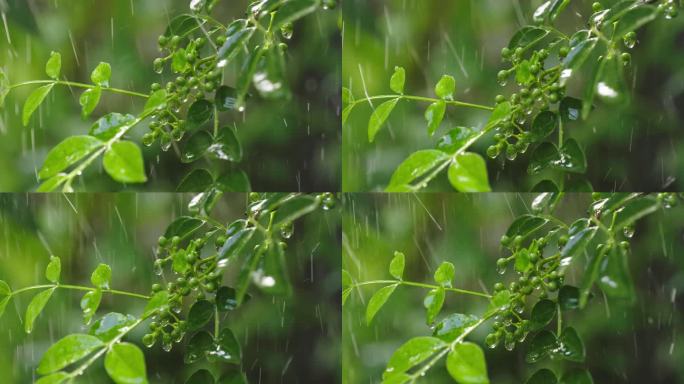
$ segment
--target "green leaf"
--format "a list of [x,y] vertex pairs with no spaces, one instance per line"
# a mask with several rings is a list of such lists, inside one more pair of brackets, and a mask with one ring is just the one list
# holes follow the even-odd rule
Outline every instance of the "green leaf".
[[488,119],[487,127],[493,127],[499,124],[503,120],[507,118],[510,114],[512,107],[510,102],[504,102],[497,105],[494,110],[490,116],[489,121]]
[[233,162],[240,162],[243,158],[243,150],[240,142],[235,132],[229,127],[225,127],[221,129],[219,137],[216,140],[208,149],[209,153],[213,154],[217,159]]
[[603,260],[609,250],[606,246],[601,245],[597,251],[591,254],[589,262],[583,275],[580,286],[580,308],[584,308],[588,300],[591,290],[591,289],[599,274],[599,270]]
[[660,206],[657,201],[649,198],[642,198],[630,202],[617,212],[613,226],[616,231],[632,225],[633,223],[642,218],[653,213],[658,210]]
[[624,65],[618,55],[610,55],[602,61],[601,69],[598,75],[597,82],[595,83],[596,93],[603,102],[611,104],[623,104],[627,99],[627,90],[624,78]]
[[548,0],[538,7],[534,13],[533,16],[534,21],[538,23],[547,22],[553,22],[558,16],[569,4],[571,0]]
[[225,374],[220,378],[217,384],[248,384],[247,379],[243,373],[238,371],[233,371]]
[[122,183],[143,183],[147,181],[144,168],[142,153],[139,146],[135,143],[130,141],[122,141],[112,144],[110,148],[105,154],[103,160],[104,170],[115,180]]
[[552,301],[544,299],[537,302],[533,308],[531,314],[531,324],[533,330],[537,330],[542,328],[549,324],[555,316],[556,312],[556,304]]
[[205,369],[200,369],[192,374],[185,382],[185,384],[208,384],[214,383],[215,379],[209,371]]
[[490,192],[491,190],[489,183],[486,163],[483,157],[476,153],[468,152],[457,156],[450,165],[448,171],[448,177],[451,184],[454,188],[460,192]]
[[585,347],[581,339],[575,329],[571,327],[563,329],[560,339],[560,349],[554,352],[566,360],[580,363],[584,362],[586,354],[585,351]]
[[430,136],[433,136],[441,124],[443,120],[446,110],[446,102],[442,100],[434,103],[429,106],[425,112],[425,118],[428,124],[428,132]]
[[462,148],[472,139],[476,136],[476,132],[472,128],[464,127],[457,127],[450,130],[445,136],[441,137],[436,146],[439,150],[449,154],[453,154]]
[[197,218],[192,217],[188,216],[181,216],[172,222],[167,228],[164,235],[168,240],[175,236],[179,236],[181,240],[192,234],[203,226],[205,222]]
[[455,267],[452,263],[444,261],[446,262],[442,262],[435,272],[434,275],[434,279],[436,283],[444,287],[452,287],[452,281],[455,275]]
[[[585,121],[592,110],[597,88],[605,66],[607,61],[604,56],[607,49],[605,44],[602,43],[593,50],[588,58],[590,64],[587,76],[589,80],[585,89],[582,100],[583,100],[582,117]],[[597,64],[592,63],[595,57]]]
[[289,280],[284,258],[284,251],[280,242],[274,242],[268,247],[266,252],[253,276],[253,280],[256,286],[266,293],[272,295],[289,295],[291,292],[291,286]]
[[438,338],[430,337],[416,337],[409,340],[395,351],[391,357],[383,374],[383,384],[394,377],[403,373],[426,360],[442,349],[447,347],[446,343]]
[[617,247],[613,247],[600,264],[598,279],[599,286],[608,298],[614,299],[632,301],[635,296],[633,282],[629,270],[629,264],[626,255]]
[[571,224],[568,233],[569,239],[561,251],[561,265],[565,266],[569,265],[572,259],[583,252],[598,230],[598,227],[589,227],[589,219],[579,219]]
[[200,127],[210,120],[213,116],[214,110],[213,106],[207,99],[201,99],[194,102],[190,107],[187,114],[188,128],[192,130]]
[[497,293],[491,298],[489,306],[490,310],[494,310],[498,311],[505,310],[509,308],[512,294],[509,290],[504,290]]
[[85,334],[72,334],[61,339],[54,344],[46,351],[41,360],[37,369],[38,373],[44,375],[57,371],[85,357],[98,348],[104,346],[104,343],[99,339],[93,336]]
[[93,83],[102,87],[109,87],[109,81],[111,77],[112,72],[110,64],[105,62],[100,62],[96,68],[92,71],[91,76],[91,80]]
[[288,200],[279,207],[275,212],[272,219],[272,226],[277,227],[290,224],[301,217],[312,212],[318,208],[319,204],[317,200],[313,197],[308,195],[300,195]]
[[243,170],[230,170],[222,174],[216,181],[216,188],[223,192],[251,192],[251,187],[250,182],[248,177]]
[[221,311],[229,311],[234,310],[237,306],[236,293],[235,289],[227,286],[221,286],[217,292],[216,297],[216,304],[217,308]]
[[445,289],[442,287],[430,290],[427,294],[424,299],[423,304],[426,309],[426,322],[429,326],[434,322],[437,316],[440,312],[443,306],[445,299]]
[[163,306],[168,303],[169,299],[169,291],[160,291],[151,297],[146,306],[143,313],[143,318],[153,313]]
[[188,343],[184,356],[184,360],[185,364],[193,364],[198,361],[202,359],[213,347],[214,341],[212,337],[207,331],[201,331],[192,336],[192,337]]
[[[551,181],[545,181],[550,184],[546,185],[542,184],[542,187],[546,187],[546,192],[541,193],[535,197],[531,205],[532,211],[535,212],[542,212],[547,209],[553,210],[555,206],[563,195],[559,193],[557,186]],[[539,184],[534,188],[539,188]]]
[[658,12],[656,7],[649,5],[642,5],[642,6],[631,8],[621,16],[614,31],[614,36],[623,36],[628,33],[636,30],[656,19],[658,16]]
[[562,310],[567,310],[575,309],[579,308],[579,298],[580,294],[578,288],[573,286],[565,285],[560,288],[558,295],[558,302]]
[[319,1],[315,0],[291,0],[283,4],[283,6],[279,8],[273,19],[273,29],[278,30],[285,24],[293,22],[319,9]]
[[443,152],[438,150],[422,150],[412,154],[397,168],[392,177],[389,185],[386,191],[390,192],[402,189],[410,185],[411,182],[425,175],[441,163],[450,157]]
[[39,173],[39,177],[44,180],[56,175],[70,166],[75,164],[82,159],[105,144],[96,138],[89,136],[74,136],[66,139],[51,150],[48,154]]
[[221,332],[214,346],[214,349],[208,352],[207,356],[210,362],[219,362],[231,364],[241,364],[241,349],[240,345],[232,331],[228,328],[224,328]]
[[436,325],[434,329],[433,336],[437,337],[447,342],[452,342],[462,335],[465,330],[475,325],[480,320],[478,316],[455,313],[447,316]]
[[91,275],[91,282],[95,287],[104,289],[108,289],[111,278],[112,271],[110,266],[106,264],[99,264],[96,268]]
[[219,67],[224,67],[239,53],[240,49],[251,37],[255,31],[255,27],[247,27],[247,20],[242,19],[238,19],[229,24],[226,33],[226,40],[222,47],[219,49],[218,56],[220,60]]
[[565,69],[562,71],[560,80],[561,84],[565,84],[569,78],[571,78],[574,73],[578,71],[590,56],[596,47],[599,41],[595,36],[594,38],[585,39],[580,41],[574,45],[571,42],[570,50],[567,56],[563,59],[562,63]]
[[237,257],[246,244],[251,238],[255,230],[253,227],[245,228],[245,225],[244,221],[236,221],[227,228],[226,233],[227,240],[218,252],[219,260],[228,259]]
[[405,256],[402,252],[395,251],[394,256],[389,266],[389,271],[391,275],[397,279],[401,280],[402,279],[405,266]]
[[564,373],[561,379],[560,384],[595,384],[591,375],[587,370],[583,369],[579,369]]
[[89,134],[103,141],[108,141],[121,133],[135,123],[136,119],[135,116],[129,114],[125,115],[117,113],[111,113],[102,117],[95,122],[90,129]]
[[191,163],[200,159],[207,151],[212,144],[213,140],[210,134],[205,131],[199,131],[190,137],[185,144],[181,152],[181,162],[186,163]]
[[0,316],[1,318],[4,313],[5,309],[11,298],[12,291],[8,284],[4,281],[0,280]]
[[182,38],[187,36],[187,35],[200,28],[195,15],[187,14],[182,14],[173,18],[165,31],[164,36],[169,37],[176,35],[180,36]]
[[555,374],[551,370],[543,368],[537,371],[524,383],[527,384],[557,384],[558,380]]
[[533,122],[531,130],[532,140],[536,141],[540,141],[544,139],[550,135],[554,132],[559,128],[559,121],[558,116],[556,113],[549,111],[543,111],[536,116]]
[[529,60],[524,60],[516,66],[516,83],[525,85],[536,79],[536,77],[531,71],[531,64]]
[[68,374],[64,372],[56,372],[58,373],[51,374],[47,376],[45,376],[36,381],[35,384],[60,384],[66,382],[66,380],[72,377]]
[[546,224],[548,220],[542,217],[534,215],[529,214],[525,214],[518,217],[509,227],[505,235],[511,239],[517,236],[525,237],[537,230]]
[[183,48],[178,48],[173,54],[172,58],[171,67],[175,73],[183,73],[187,71],[190,67],[187,58],[187,51]]
[[581,115],[582,105],[582,101],[578,99],[570,97],[564,97],[560,103],[559,110],[561,119],[564,123],[568,123],[572,121],[576,121],[580,119]]
[[47,76],[57,81],[61,72],[62,62],[61,58],[61,54],[53,51],[49,59],[46,64],[45,71]]
[[177,188],[176,192],[203,192],[210,188],[214,183],[213,177],[209,171],[204,169],[198,168],[200,169],[195,169],[183,179]]
[[193,304],[189,311],[187,320],[188,324],[188,329],[192,331],[197,330],[201,328],[209,322],[213,316],[214,312],[214,307],[209,301],[205,300],[199,300]]
[[22,122],[24,126],[28,126],[31,117],[38,108],[43,102],[54,86],[54,84],[49,84],[36,89],[28,97],[23,108],[22,118]]
[[453,100],[453,95],[456,89],[456,81],[454,77],[447,75],[443,75],[435,87],[435,94],[440,98],[444,100]]
[[377,313],[387,301],[394,291],[399,284],[394,284],[382,288],[375,292],[369,301],[367,306],[366,313],[366,321],[369,326],[372,322],[373,318],[375,317]]
[[33,329],[34,323],[36,319],[40,314],[51,297],[56,288],[53,287],[39,293],[33,297],[27,308],[24,322],[25,328],[25,333],[31,333]]
[[136,318],[130,315],[124,315],[120,313],[112,312],[95,321],[89,330],[89,334],[98,338],[103,342],[107,343],[113,340],[123,332],[127,331],[131,325],[133,325],[137,320]]
[[558,343],[555,335],[547,330],[543,330],[536,334],[530,343],[528,350],[525,356],[525,361],[531,364],[535,363],[548,356],[551,352],[557,348]]
[[369,142],[373,143],[378,132],[386,121],[396,106],[400,98],[396,98],[386,102],[382,104],[374,111],[369,120],[368,131],[368,136]]
[[215,99],[215,103],[220,111],[226,111],[233,110],[237,109],[237,89],[230,87],[224,85],[218,88],[216,92]]
[[100,288],[86,293],[81,299],[80,306],[83,312],[84,320],[84,324],[89,324],[96,312],[100,304],[102,296],[102,292]]
[[100,102],[102,92],[102,88],[98,86],[94,88],[88,89],[82,93],[79,99],[79,102],[82,108],[82,112],[81,115],[84,120],[91,115]]
[[549,193],[552,195],[554,195],[560,191],[557,185],[551,180],[542,180],[534,186],[531,190],[531,192],[538,193]]
[[144,355],[140,348],[133,344],[124,342],[113,345],[106,355],[104,365],[109,376],[113,379],[116,384],[144,384],[148,383],[147,379]]
[[167,95],[166,90],[162,89],[152,93],[148,99],[143,110],[143,114],[147,114],[155,110],[161,110],[166,108],[167,102]]
[[53,283],[59,283],[60,276],[61,272],[61,261],[59,257],[54,256],[50,256],[50,261],[47,266],[45,271],[45,275],[47,280]]
[[528,169],[528,173],[532,175],[537,174],[547,168],[576,173],[584,173],[586,170],[586,158],[584,153],[577,142],[573,139],[568,139],[562,148],[558,149],[555,145],[549,142],[542,143],[533,153]]
[[406,73],[404,68],[396,66],[390,81],[390,86],[391,90],[398,94],[403,94],[405,85]]
[[526,26],[517,32],[510,41],[508,47],[509,49],[514,50],[519,47],[525,49],[537,43],[547,36],[549,32],[548,30],[538,27]]
[[521,272],[525,272],[531,268],[532,268],[532,264],[530,260],[530,253],[527,249],[523,248],[514,254],[515,256],[515,267],[516,271]]
[[486,363],[483,350],[476,344],[468,342],[464,342],[456,345],[447,356],[446,364],[448,372],[455,381],[460,384],[489,384],[490,382],[488,377]]

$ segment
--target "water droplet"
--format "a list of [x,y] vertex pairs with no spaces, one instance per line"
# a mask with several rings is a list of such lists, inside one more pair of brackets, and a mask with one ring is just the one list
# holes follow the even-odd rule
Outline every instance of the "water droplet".
[[285,239],[287,239],[291,238],[294,232],[294,226],[292,222],[291,222],[282,226],[280,232],[281,236]]
[[635,229],[633,225],[631,225],[623,228],[623,233],[626,238],[631,238],[633,237],[635,233]]

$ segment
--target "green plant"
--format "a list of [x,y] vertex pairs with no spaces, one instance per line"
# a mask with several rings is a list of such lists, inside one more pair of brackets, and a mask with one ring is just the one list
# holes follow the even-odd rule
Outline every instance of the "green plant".
[[[634,300],[634,289],[628,266],[630,240],[633,236],[635,222],[646,216],[654,214],[677,204],[684,196],[672,194],[647,195],[634,193],[595,193],[585,216],[567,224],[553,212],[563,198],[563,193],[541,193],[533,199],[532,213],[521,215],[514,219],[501,239],[503,256],[497,260],[496,268],[502,275],[511,268],[516,276],[507,283],[503,280],[493,284],[493,293],[465,290],[453,286],[455,267],[451,262],[443,262],[434,273],[434,284],[404,280],[405,256],[396,251],[388,267],[392,279],[357,281],[346,271],[342,271],[343,287],[342,300],[344,306],[353,293],[370,286],[381,286],[365,304],[366,323],[370,324],[398,287],[411,287],[428,290],[423,303],[431,335],[412,338],[396,350],[389,360],[383,375],[383,383],[415,383],[446,356],[446,369],[455,382],[463,384],[484,384],[490,382],[483,350],[478,344],[467,341],[475,329],[491,323],[491,331],[483,341],[490,349],[502,345],[509,351],[524,345],[526,361],[531,364],[549,359],[573,362],[563,373],[544,368],[538,370],[525,382],[531,384],[552,383],[581,384],[594,382],[588,370],[570,368],[585,361],[586,351],[581,337],[567,320],[568,312],[584,309],[591,300],[594,286],[598,286],[608,299],[629,303]],[[447,293],[488,300],[489,308],[482,314],[452,313],[441,316]]]
[[[555,28],[554,21],[569,4],[570,0],[547,0],[534,13],[535,24],[522,27],[502,50],[502,60],[510,66],[498,73],[498,83],[504,87],[513,77],[519,89],[509,96],[499,95],[495,97],[495,105],[482,105],[455,100],[456,79],[445,74],[435,86],[435,97],[416,96],[405,93],[406,70],[398,66],[390,80],[391,94],[355,98],[350,88],[343,89],[343,124],[357,105],[368,103],[373,110],[368,123],[368,139],[372,143],[399,102],[430,103],[425,112],[428,135],[433,136],[441,125],[448,107],[467,108],[492,112],[487,124],[480,129],[463,127],[453,129],[439,139],[435,149],[422,150],[412,154],[395,170],[386,191],[416,191],[424,188],[445,170],[452,186],[458,191],[478,192],[491,190],[484,157],[470,150],[476,142],[492,136],[495,142],[485,151],[488,157],[511,161],[530,151],[528,173],[535,175],[549,169],[554,175],[554,180],[544,180],[532,189],[536,192],[573,191],[590,191],[593,187],[580,175],[586,172],[587,164],[583,149],[577,141],[567,138],[564,132],[568,125],[578,124],[589,116],[597,98],[608,104],[622,104],[628,99],[624,72],[631,62],[630,50],[637,42],[636,30],[658,19],[675,17],[683,3],[672,0],[643,1],[639,0],[622,0],[607,8],[599,2],[593,3],[593,11],[587,22],[571,36]],[[566,95],[566,87],[578,72],[585,74],[589,80],[580,99]]]
[[[45,270],[48,283],[13,290],[5,281],[0,281],[0,316],[14,296],[34,291],[39,291],[28,304],[23,327],[28,334],[32,331],[37,319],[52,296],[59,290],[85,291],[80,303],[85,325],[90,325],[88,333],[73,334],[60,339],[45,352],[37,368],[38,374],[43,375],[36,383],[72,383],[102,356],[107,374],[117,383],[147,383],[144,353],[134,344],[122,341],[135,328],[149,323],[149,331],[141,340],[149,348],[158,342],[164,351],[170,351],[175,344],[187,339],[184,356],[185,364],[191,364],[205,360],[217,364],[226,364],[231,367],[218,382],[225,383],[246,383],[246,378],[241,372],[241,345],[226,324],[226,313],[237,310],[251,298],[247,291],[252,284],[268,295],[288,295],[291,289],[285,264],[285,241],[291,237],[295,220],[319,209],[332,209],[336,199],[331,194],[311,195],[276,193],[251,193],[245,219],[235,220],[225,225],[209,215],[215,199],[199,207],[196,202],[203,198],[193,198],[189,208],[193,215],[177,217],[159,238],[154,270],[161,280],[151,286],[150,293],[138,293],[112,289],[110,285],[112,270],[107,264],[101,264],[93,271],[90,279],[92,286],[73,285],[60,282],[61,258],[52,256]],[[144,311],[137,316],[113,312],[99,317],[97,313],[103,294],[131,296],[147,302]],[[214,383],[214,378],[208,370],[197,370],[186,383]],[[231,269],[240,271],[232,286],[223,285],[224,273]]]
[[[58,189],[68,192],[73,191],[73,181],[100,157],[105,171],[116,181],[124,184],[145,183],[147,178],[140,146],[128,138],[131,130],[149,119],[149,132],[142,137],[142,145],[150,146],[157,142],[163,151],[168,151],[174,145],[182,163],[191,163],[204,158],[211,163],[213,170],[197,169],[187,176],[178,189],[183,192],[250,191],[250,183],[247,175],[235,166],[243,160],[243,150],[236,131],[222,120],[220,113],[229,112],[238,113],[244,111],[252,83],[260,96],[271,99],[282,99],[290,96],[284,76],[284,53],[293,34],[293,22],[320,9],[335,6],[334,0],[259,0],[250,2],[245,17],[225,25],[213,18],[210,13],[219,0],[191,0],[189,14],[182,14],[172,19],[158,42],[162,56],[154,60],[153,67],[157,74],[170,70],[176,78],[164,84],[153,83],[149,93],[141,93],[110,87],[112,68],[108,63],[100,63],[91,73],[91,85],[65,80],[61,75],[61,55],[53,51],[44,69],[49,79],[10,84],[7,75],[0,69],[0,106],[11,90],[21,87],[39,85],[25,100],[22,116],[23,125],[28,125],[33,115],[56,86],[84,89],[79,99],[84,120],[91,115],[105,92],[121,94],[146,100],[143,110],[138,115],[111,113],[98,119],[87,134],[67,138],[49,152],[38,174],[42,182],[37,191],[46,192]],[[224,85],[224,70],[231,65],[238,67],[239,78],[234,86]]]

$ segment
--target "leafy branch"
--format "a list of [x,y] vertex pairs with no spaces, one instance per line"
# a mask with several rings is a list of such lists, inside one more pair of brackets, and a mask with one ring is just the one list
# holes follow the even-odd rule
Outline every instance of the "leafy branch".
[[[252,284],[268,295],[288,295],[291,290],[285,262],[285,243],[292,235],[294,222],[316,210],[333,208],[336,199],[331,194],[311,195],[277,193],[263,194],[252,193],[250,197],[245,219],[239,219],[225,225],[209,215],[218,197],[208,201],[201,196],[193,198],[189,206],[192,216],[182,216],[173,221],[159,238],[154,270],[162,282],[152,284],[149,295],[110,288],[112,270],[107,264],[100,264],[92,273],[90,280],[92,286],[65,284],[61,282],[62,263],[59,257],[51,256],[45,270],[45,277],[50,283],[13,290],[5,281],[0,280],[0,317],[10,301],[21,294],[37,291],[27,307],[24,319],[24,330],[31,333],[37,320],[56,290],[85,291],[80,302],[85,325],[90,325],[88,333],[71,334],[59,340],[44,352],[36,372],[44,376],[36,382],[40,384],[72,383],[99,359],[104,357],[105,370],[115,383],[148,383],[144,355],[139,346],[122,340],[133,330],[149,320],[149,331],[142,337],[142,343],[149,348],[160,342],[163,350],[170,351],[174,345],[187,339],[184,360],[187,365],[206,360],[211,363],[229,367],[219,382],[240,384],[248,382],[241,370],[241,347],[232,330],[223,324],[225,313],[236,310],[250,299],[249,288]],[[97,312],[104,293],[144,300],[147,304],[142,314],[136,316],[114,312],[98,317]],[[215,383],[215,377],[206,369],[199,369],[187,380],[186,384]],[[232,266],[239,268],[239,275],[233,286],[222,285],[225,271]]]
[[[426,312],[426,324],[433,330],[431,336],[416,337],[406,342],[393,353],[383,374],[383,383],[401,384],[417,382],[445,356],[447,371],[455,382],[462,384],[489,384],[485,353],[478,344],[465,341],[472,332],[492,320],[491,330],[483,342],[491,349],[501,345],[510,352],[519,345],[526,344],[525,361],[533,364],[549,358],[584,364],[586,353],[581,337],[573,327],[563,323],[563,313],[584,308],[592,297],[593,286],[597,285],[609,299],[630,302],[634,300],[634,289],[628,266],[628,259],[635,222],[647,216],[676,205],[684,196],[673,194],[595,194],[587,217],[578,218],[569,225],[552,214],[563,197],[563,193],[542,193],[535,198],[532,205],[533,213],[519,216],[511,224],[500,240],[505,254],[496,261],[497,270],[503,275],[510,266],[517,277],[507,285],[502,281],[493,284],[494,295],[472,291],[452,288],[455,266],[446,260],[434,272],[435,285],[404,280],[405,255],[397,251],[389,265],[389,273],[397,280],[375,280],[358,282],[344,269],[342,273],[343,288],[342,301],[344,306],[354,291],[370,285],[386,285],[374,293],[366,305],[366,321],[369,326],[399,285],[429,289],[423,301]],[[453,313],[438,319],[443,309],[447,292],[487,299],[490,303],[487,311],[481,315]],[[532,384],[591,384],[593,380],[588,369],[568,369],[559,379],[556,372],[544,368],[536,371],[525,383]],[[569,267],[578,263],[582,254],[589,256],[577,286],[566,283],[566,272]]]
[[[210,16],[218,0],[192,0],[189,6],[191,13],[175,16],[158,40],[161,56],[153,61],[153,70],[159,74],[169,69],[176,77],[165,84],[153,83],[148,94],[110,87],[112,72],[110,64],[101,62],[91,73],[92,85],[62,79],[62,57],[53,51],[44,68],[49,80],[37,80],[11,84],[6,74],[0,69],[0,107],[11,91],[21,87],[41,85],[26,98],[22,113],[22,124],[27,127],[36,112],[57,85],[84,89],[79,99],[83,119],[87,119],[97,108],[104,92],[126,95],[147,100],[144,109],[137,115],[110,113],[98,119],[87,134],[67,138],[49,152],[37,176],[42,181],[37,191],[48,192],[60,188],[67,193],[73,191],[73,181],[101,156],[104,169],[112,179],[125,185],[147,182],[141,147],[135,142],[125,139],[132,129],[149,119],[149,131],[142,137],[142,145],[150,146],[158,142],[161,149],[166,152],[173,146],[182,163],[193,163],[204,157],[216,170],[196,169],[183,180],[178,190],[185,192],[208,192],[250,191],[250,182],[246,174],[235,166],[243,160],[243,150],[236,131],[221,121],[220,113],[245,111],[248,94],[252,85],[263,99],[287,99],[290,95],[284,76],[286,41],[292,38],[294,22],[318,10],[332,8],[336,2],[329,0],[268,0],[251,2],[245,17],[224,25]],[[239,67],[237,84],[233,86],[224,85],[224,70],[232,65]]]
[[[493,111],[487,123],[482,129],[459,127],[451,130],[439,139],[435,149],[421,150],[410,155],[395,171],[386,190],[392,192],[420,191],[445,170],[452,187],[461,192],[486,192],[491,190],[484,156],[471,151],[471,146],[493,133],[494,143],[485,152],[489,158],[512,161],[530,151],[528,173],[534,176],[548,169],[559,175],[554,180],[542,180],[532,190],[540,192],[575,191],[591,191],[592,187],[581,175],[586,171],[587,163],[583,149],[577,141],[564,135],[564,126],[587,119],[597,99],[612,105],[624,104],[627,100],[624,70],[631,62],[631,54],[626,51],[636,46],[638,29],[662,17],[669,19],[676,17],[681,4],[673,0],[657,0],[657,6],[641,0],[624,0],[606,9],[599,1],[593,4],[593,12],[586,27],[569,36],[555,28],[552,24],[569,4],[570,0],[547,0],[534,13],[535,25],[525,26],[516,33],[501,53],[503,61],[510,64],[510,68],[501,70],[497,76],[500,85],[505,86],[512,77],[520,89],[509,96],[497,95],[493,106],[476,104],[454,99],[457,79],[445,74],[435,86],[435,98],[405,94],[405,69],[397,66],[390,80],[390,88],[395,94],[372,96],[356,99],[350,89],[343,88],[343,125],[357,105],[367,104],[373,109],[368,125],[368,140],[372,143],[399,102],[430,103],[425,112],[428,134],[432,137],[438,131],[449,107]],[[579,72],[588,73],[590,80],[581,100],[566,95],[566,84]],[[546,140],[554,134],[558,137],[556,141]],[[374,101],[383,101],[377,108]]]

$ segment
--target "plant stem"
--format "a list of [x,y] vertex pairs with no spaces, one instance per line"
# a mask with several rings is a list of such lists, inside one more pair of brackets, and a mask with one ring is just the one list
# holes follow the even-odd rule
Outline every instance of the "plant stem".
[[[98,86],[87,84],[69,81],[51,80],[37,80],[33,81],[29,81],[12,85],[9,88],[10,90],[16,88],[24,86],[35,85],[46,85],[50,84],[81,88],[88,89],[93,89],[98,87]],[[131,91],[115,88],[105,87],[101,87],[102,90],[125,95],[138,97],[148,99],[149,95]]]
[[444,101],[447,105],[451,105],[461,107],[471,108],[489,111],[493,111],[495,109],[489,106],[471,103],[455,100],[445,100],[434,98],[406,95],[381,95],[377,96],[368,97],[356,100],[351,103],[355,105],[364,102],[370,102],[374,100],[389,99],[395,98],[402,99],[417,101],[428,102],[435,102]]
[[[39,285],[27,287],[11,292],[10,296],[12,296],[25,292],[33,290],[41,289],[58,288],[74,290],[87,291],[95,291],[97,288],[83,286],[63,284],[48,284],[44,285]],[[110,289],[103,289],[102,292],[116,295],[120,295],[138,298],[148,300],[151,298],[145,295],[136,293],[118,290]]]
[[484,293],[462,289],[445,287],[440,287],[440,286],[407,281],[397,280],[376,280],[372,281],[368,281],[354,284],[354,287],[358,287],[367,285],[380,284],[395,284],[418,287],[423,288],[430,289],[434,289],[443,288],[447,291],[463,294],[470,295],[487,298],[491,298],[492,296]]

